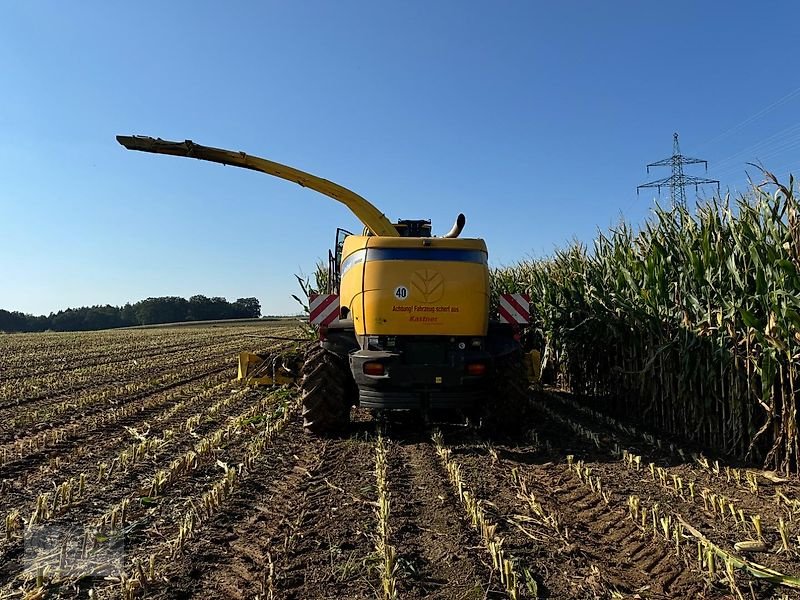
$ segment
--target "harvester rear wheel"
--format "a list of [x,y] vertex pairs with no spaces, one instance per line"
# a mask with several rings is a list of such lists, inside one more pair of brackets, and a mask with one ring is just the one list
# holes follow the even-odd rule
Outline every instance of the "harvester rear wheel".
[[302,392],[304,429],[306,433],[320,435],[340,431],[346,427],[349,421],[350,405],[348,401],[348,391],[350,387],[350,377],[349,366],[337,356],[315,344],[307,351],[302,371],[301,388]]
[[483,413],[481,417],[481,429],[492,435],[519,435],[525,431],[530,415],[530,406],[528,388],[529,384],[521,351],[516,351],[495,359],[495,372],[490,383],[488,400],[484,407]]

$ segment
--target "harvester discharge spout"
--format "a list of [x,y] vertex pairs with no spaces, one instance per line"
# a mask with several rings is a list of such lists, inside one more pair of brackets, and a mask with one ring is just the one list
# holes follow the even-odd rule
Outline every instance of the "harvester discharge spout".
[[153,153],[187,157],[254,170],[287,180],[316,191],[345,205],[375,236],[396,237],[400,235],[396,228],[386,216],[367,200],[354,192],[340,185],[286,165],[244,153],[200,145],[188,140],[181,142],[170,141],[144,136],[116,136],[117,141],[127,149]]

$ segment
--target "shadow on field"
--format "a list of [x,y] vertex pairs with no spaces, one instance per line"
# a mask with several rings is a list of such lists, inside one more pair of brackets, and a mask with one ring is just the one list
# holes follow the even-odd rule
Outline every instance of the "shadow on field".
[[[622,447],[648,458],[663,467],[672,467],[697,464],[693,456],[703,457],[712,463],[717,459],[733,469],[760,468],[755,462],[743,460],[735,456],[718,453],[691,440],[665,431],[646,427],[634,420],[618,417],[616,421],[630,430],[627,432],[604,421],[607,418],[613,418],[611,414],[602,410],[603,405],[595,398],[577,395],[557,389],[545,389],[533,393],[534,400],[551,407],[578,424],[597,432],[604,444],[618,444]],[[590,414],[575,408],[575,405],[599,412],[604,417],[599,419]],[[649,442],[644,436],[650,436]]]

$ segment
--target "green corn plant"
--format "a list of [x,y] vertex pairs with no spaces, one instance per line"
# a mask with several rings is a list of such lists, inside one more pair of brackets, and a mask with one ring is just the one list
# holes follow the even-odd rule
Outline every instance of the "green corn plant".
[[[722,454],[759,460],[767,468],[786,473],[799,471],[800,435],[794,403],[800,362],[800,221],[792,176],[786,186],[764,171],[765,182],[738,198],[716,198],[697,207],[695,214],[682,207],[669,210],[659,207],[637,232],[624,222],[598,237],[590,249],[578,244],[558,251],[550,258],[525,261],[492,273],[492,299],[502,292],[522,291],[531,295],[535,337],[558,382],[580,395],[593,396],[593,404],[613,415],[641,415],[641,424],[691,439]],[[725,470],[718,462],[708,466],[716,477]],[[680,450],[669,444],[671,453]]]

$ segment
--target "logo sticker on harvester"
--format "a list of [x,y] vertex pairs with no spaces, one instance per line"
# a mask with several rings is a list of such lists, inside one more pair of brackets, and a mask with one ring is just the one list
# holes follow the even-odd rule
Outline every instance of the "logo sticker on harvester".
[[398,286],[394,292],[394,296],[399,300],[406,300],[408,296],[408,291],[407,287],[403,286]]
[[432,304],[438,302],[444,296],[444,277],[437,271],[425,269],[413,273],[411,281],[412,288],[415,288],[415,298],[419,298],[420,302]]

